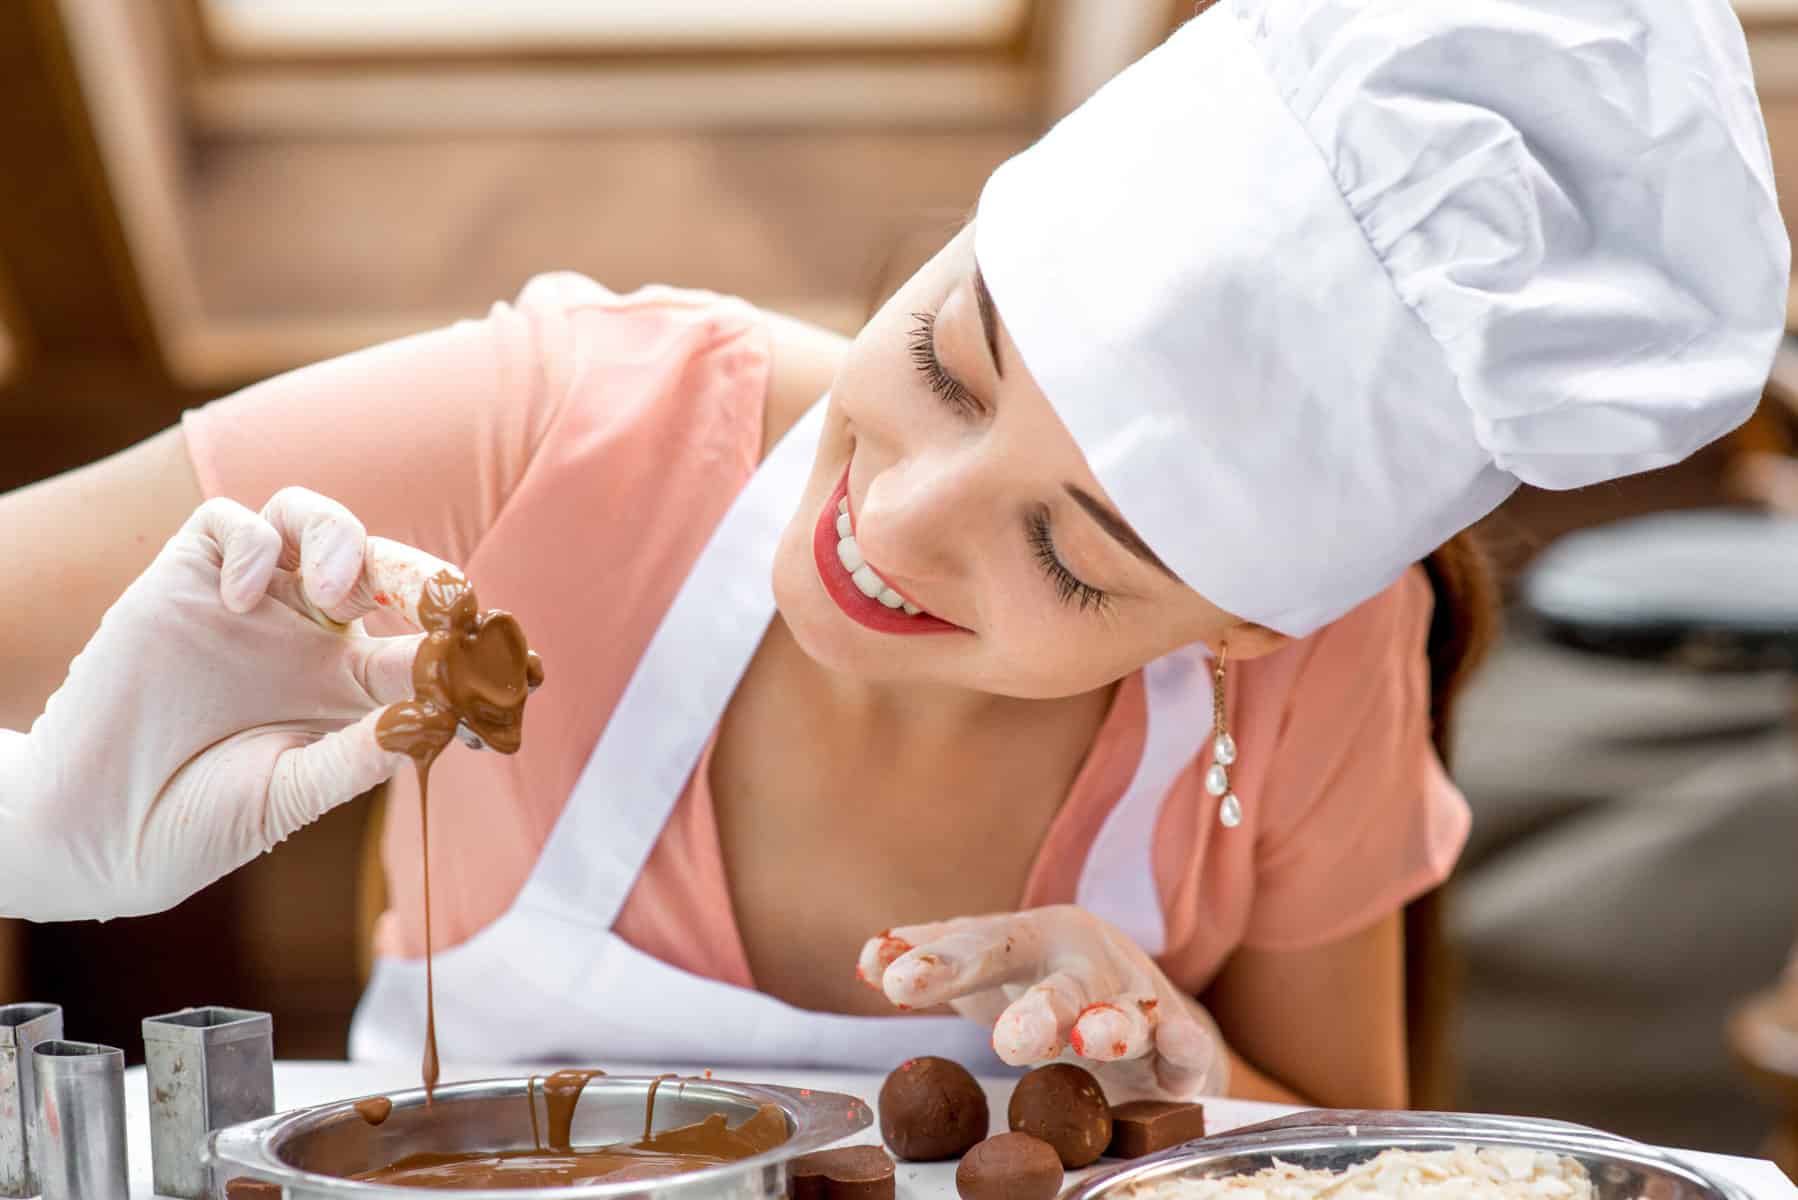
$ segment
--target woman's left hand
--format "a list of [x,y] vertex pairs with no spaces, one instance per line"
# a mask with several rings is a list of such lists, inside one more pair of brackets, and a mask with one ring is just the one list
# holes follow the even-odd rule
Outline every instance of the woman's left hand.
[[1112,925],[1076,906],[1055,906],[1011,914],[974,917],[892,929],[864,944],[857,974],[900,1008],[916,1009],[948,1004],[959,1014],[992,1026],[993,1049],[1008,1065],[1025,1066],[1071,1056],[1096,1074],[1113,1103],[1135,1098],[1189,1099],[1199,1094],[1222,1094],[1228,1085],[1229,1059],[1214,1021],[1198,1002],[1175,987],[1142,949]]

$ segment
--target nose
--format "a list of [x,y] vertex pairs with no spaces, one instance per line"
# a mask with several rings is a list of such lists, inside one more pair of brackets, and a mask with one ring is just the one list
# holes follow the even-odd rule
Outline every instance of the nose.
[[972,454],[948,448],[918,448],[913,454],[888,462],[872,477],[856,514],[857,540],[866,559],[898,585],[939,583],[962,575],[971,559],[982,515],[992,511],[990,482]]

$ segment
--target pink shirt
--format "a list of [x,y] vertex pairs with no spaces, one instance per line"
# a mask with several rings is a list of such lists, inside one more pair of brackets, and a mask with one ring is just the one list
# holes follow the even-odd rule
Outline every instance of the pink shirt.
[[[518,894],[649,639],[711,532],[758,464],[770,338],[762,313],[737,299],[656,287],[621,297],[578,275],[542,276],[487,316],[292,372],[185,415],[187,442],[204,490],[258,507],[280,486],[302,485],[344,501],[371,529],[465,565],[485,604],[515,610],[547,664],[548,683],[530,705],[525,749],[514,758],[451,747],[432,775],[433,938],[439,948],[459,944],[499,916]],[[1160,963],[1178,985],[1198,993],[1237,946],[1290,950],[1330,941],[1368,926],[1447,877],[1468,832],[1468,810],[1431,749],[1426,641],[1433,596],[1416,568],[1383,593],[1309,639],[1233,669],[1227,702],[1240,756],[1233,774],[1247,814],[1240,829],[1223,831],[1201,786],[1202,756],[1177,781],[1158,816],[1153,865],[1169,939]],[[628,942],[678,968],[732,984],[754,986],[729,899],[706,772],[692,776],[615,926]],[[1072,901],[1087,848],[1132,776],[1147,729],[1141,676],[1127,678],[1037,856],[1017,908]],[[391,906],[376,931],[380,953],[416,957],[423,945],[417,790],[407,775],[393,781],[383,849]]]

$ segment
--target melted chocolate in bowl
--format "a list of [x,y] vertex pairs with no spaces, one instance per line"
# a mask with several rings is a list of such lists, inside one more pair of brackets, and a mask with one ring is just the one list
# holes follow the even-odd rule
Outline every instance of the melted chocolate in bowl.
[[352,1177],[358,1180],[397,1186],[455,1190],[478,1189],[566,1187],[601,1181],[615,1182],[649,1179],[690,1172],[723,1160],[696,1161],[690,1156],[671,1156],[627,1148],[558,1153],[538,1151],[513,1151],[488,1154],[422,1154],[410,1156],[388,1167]]
[[[723,1114],[714,1113],[698,1123],[650,1135],[658,1079],[652,1083],[646,1102],[646,1136],[638,1143],[576,1149],[569,1142],[574,1108],[587,1081],[602,1071],[562,1071],[542,1081],[548,1118],[549,1146],[539,1143],[531,1150],[414,1154],[384,1167],[350,1176],[356,1180],[398,1186],[454,1190],[565,1187],[601,1181],[614,1182],[652,1179],[687,1173],[752,1156],[780,1145],[788,1139],[787,1121],[778,1107],[766,1105],[732,1129]],[[535,1139],[537,1134],[533,1079],[527,1089]]]
[[502,610],[481,611],[473,588],[457,574],[446,569],[427,582],[417,606],[419,624],[427,633],[413,664],[414,699],[390,706],[377,722],[377,741],[386,750],[406,754],[415,764],[419,780],[427,982],[427,1035],[421,1072],[428,1102],[439,1078],[431,956],[428,813],[428,779],[430,768],[455,735],[458,724],[464,725],[489,747],[508,755],[520,749],[524,706],[530,692],[544,681],[541,659],[530,649],[518,620]]

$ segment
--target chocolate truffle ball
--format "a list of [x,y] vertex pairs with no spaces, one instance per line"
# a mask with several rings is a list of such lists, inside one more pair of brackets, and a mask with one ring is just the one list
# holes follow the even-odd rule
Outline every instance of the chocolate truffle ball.
[[904,1062],[885,1079],[877,1102],[883,1139],[897,1157],[912,1161],[934,1161],[959,1157],[983,1138],[988,1130],[989,1118],[986,1096],[971,1074],[958,1063],[938,1057],[919,1057]]
[[1020,1080],[1013,1092],[1008,1109],[1009,1126],[1013,1131],[1030,1134],[1052,1145],[1065,1168],[1077,1169],[1095,1162],[1104,1152],[1112,1136],[1112,1121],[1109,1107],[1099,1082],[1087,1071],[1072,1063],[1057,1063],[1036,1069]]
[[956,1188],[963,1200],[1054,1200],[1063,1182],[1063,1167],[1055,1149],[1047,1143],[1028,1134],[1013,1132],[995,1136],[980,1143],[963,1158],[956,1171]]

